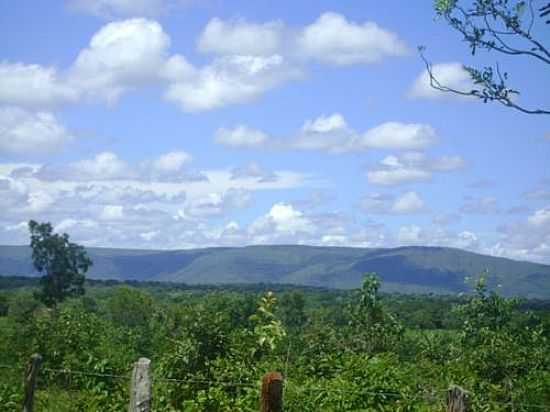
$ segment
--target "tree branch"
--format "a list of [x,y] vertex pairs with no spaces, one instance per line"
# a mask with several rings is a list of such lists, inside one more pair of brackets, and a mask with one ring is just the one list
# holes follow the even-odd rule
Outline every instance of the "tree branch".
[[[435,89],[447,93],[451,93],[463,96],[474,97],[483,100],[485,104],[489,101],[496,101],[503,105],[517,110],[523,113],[530,114],[541,114],[550,115],[550,111],[539,109],[529,109],[514,102],[511,96],[520,93],[505,86],[505,80],[506,74],[502,75],[497,63],[497,73],[500,82],[498,84],[493,81],[491,71],[491,77],[487,76],[482,76],[479,71],[472,69],[467,70],[475,83],[484,85],[484,89],[473,89],[469,91],[460,90],[441,84],[434,74],[432,66],[423,53],[423,48],[419,46],[419,52],[420,56],[423,61],[430,80],[430,86]],[[477,77],[473,75],[477,73]]]

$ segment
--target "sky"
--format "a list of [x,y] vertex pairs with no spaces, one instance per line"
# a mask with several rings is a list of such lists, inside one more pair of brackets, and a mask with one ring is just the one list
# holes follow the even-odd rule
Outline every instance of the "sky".
[[[550,116],[523,114],[497,104],[440,93],[430,87],[416,47],[423,46],[437,76],[451,86],[468,89],[472,85],[462,65],[501,65],[509,74],[510,83],[522,92],[517,99],[524,106],[549,108],[550,72],[547,65],[524,57],[509,57],[481,51],[472,57],[466,43],[435,14],[432,1],[365,1],[123,0],[0,0],[0,244],[27,244],[29,219],[51,222],[57,231],[86,246],[155,249],[171,249],[260,244],[296,244],[366,247],[393,247],[411,245],[456,247],[480,253],[550,264]],[[534,33],[550,44],[550,28],[534,27]]]

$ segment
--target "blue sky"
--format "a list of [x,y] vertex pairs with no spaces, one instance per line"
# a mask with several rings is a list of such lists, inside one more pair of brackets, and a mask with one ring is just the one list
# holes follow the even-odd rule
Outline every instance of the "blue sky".
[[[529,107],[549,107],[550,75],[546,65],[524,58],[510,58],[482,52],[472,57],[465,43],[442,21],[436,20],[431,1],[344,2],[121,0],[20,1],[0,1],[0,202],[0,243],[26,244],[28,219],[51,221],[57,230],[86,245],[166,249],[228,245],[299,243],[304,244],[370,247],[433,245],[458,247],[483,253],[550,263],[550,116],[529,116],[500,106],[438,93],[427,85],[416,47],[423,44],[436,72],[452,86],[469,87],[462,64],[501,64],[509,72],[512,85],[522,91],[519,101]],[[542,40],[550,38],[548,27],[534,27]]]

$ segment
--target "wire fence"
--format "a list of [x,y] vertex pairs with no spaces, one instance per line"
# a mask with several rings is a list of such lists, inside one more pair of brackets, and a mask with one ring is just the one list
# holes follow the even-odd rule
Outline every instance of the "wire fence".
[[[318,385],[310,385],[306,386],[295,383],[293,379],[287,376],[289,364],[290,345],[289,345],[284,364],[285,394],[302,394],[309,393],[322,394],[326,396],[332,394],[357,395],[399,400],[404,398],[404,394],[400,391],[390,391],[384,390],[376,391],[365,388],[355,389],[347,389]],[[260,380],[251,382],[188,378],[182,379],[161,377],[152,375],[151,384],[171,384],[204,385],[208,388],[214,387],[259,389],[261,385]],[[131,380],[131,373],[123,374],[66,369],[46,368],[40,368],[42,393],[47,392],[49,381],[44,381],[45,375],[60,375],[70,377],[75,376],[80,377],[105,378],[125,382],[129,387]],[[444,407],[450,389],[416,388],[415,393],[406,397],[411,401],[421,401],[432,405],[437,404]],[[525,403],[521,402],[486,399],[478,398],[476,402],[488,406],[497,405],[503,407],[508,407],[510,411],[533,410],[550,411],[550,404]],[[22,374],[27,370],[25,366],[0,364],[0,369],[8,370]],[[68,384],[63,386],[60,391],[74,394],[79,392],[80,388],[72,388]],[[40,404],[44,406],[47,402],[43,400]]]

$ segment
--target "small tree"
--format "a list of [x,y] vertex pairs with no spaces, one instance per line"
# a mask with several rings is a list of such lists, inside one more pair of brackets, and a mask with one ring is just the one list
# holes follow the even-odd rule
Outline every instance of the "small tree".
[[384,309],[379,297],[380,281],[377,273],[364,273],[362,287],[355,294],[349,308],[350,314],[350,324],[362,339],[361,343],[370,352],[378,352],[387,350],[392,347],[402,338],[404,330],[400,322]]
[[49,307],[55,307],[58,303],[63,301],[66,297],[84,295],[84,288],[85,274],[92,263],[83,247],[69,241],[69,236],[65,234],[54,234],[50,223],[41,223],[31,220],[29,224],[33,265],[43,275],[40,281],[41,289],[35,296]]

